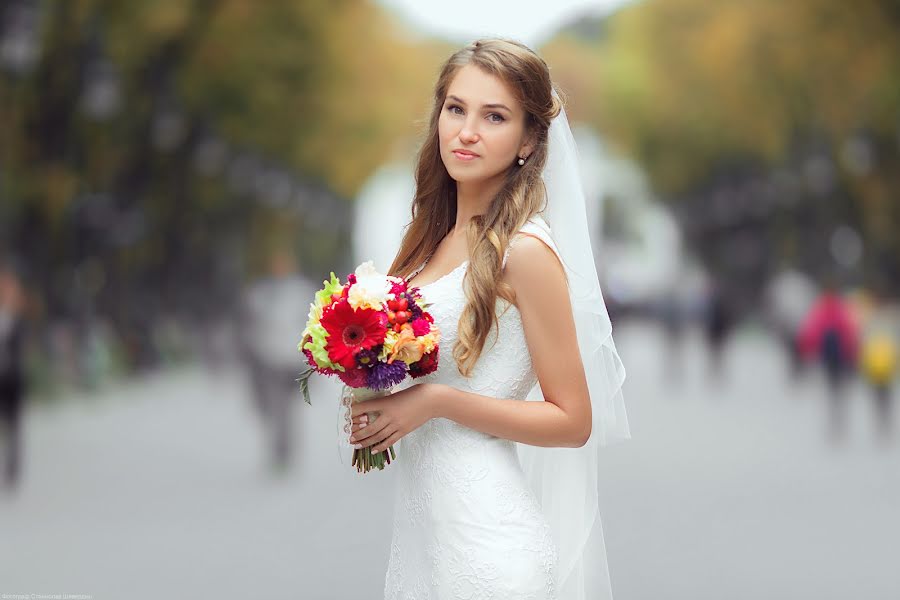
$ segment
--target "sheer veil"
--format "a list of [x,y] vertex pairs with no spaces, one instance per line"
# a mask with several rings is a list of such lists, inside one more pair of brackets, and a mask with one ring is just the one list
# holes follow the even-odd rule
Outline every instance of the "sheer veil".
[[[580,448],[549,448],[517,444],[518,455],[527,478],[539,501],[552,529],[559,549],[558,586],[560,600],[604,600],[612,597],[599,509],[598,470],[600,448],[629,439],[630,433],[622,392],[625,371],[612,338],[612,327],[601,291],[588,228],[585,196],[579,171],[578,152],[564,108],[551,123],[548,142],[548,158],[543,173],[547,194],[547,206],[542,214],[549,227],[567,275],[579,347],[590,392],[592,408],[592,434],[587,443]],[[542,400],[540,386],[536,385],[528,396],[528,400]]]

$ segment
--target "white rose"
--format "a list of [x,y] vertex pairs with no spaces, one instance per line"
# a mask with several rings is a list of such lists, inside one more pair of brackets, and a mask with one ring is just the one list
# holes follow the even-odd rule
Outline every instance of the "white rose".
[[348,301],[353,309],[366,308],[381,309],[384,302],[392,296],[390,293],[391,283],[386,276],[377,272],[374,267],[372,261],[367,261],[358,266],[355,272],[357,282],[348,289]]

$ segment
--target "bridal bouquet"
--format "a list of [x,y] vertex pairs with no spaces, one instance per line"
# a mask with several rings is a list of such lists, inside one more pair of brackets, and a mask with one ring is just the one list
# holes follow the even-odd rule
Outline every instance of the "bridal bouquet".
[[[349,404],[387,395],[388,389],[401,382],[408,376],[417,378],[435,371],[437,367],[440,334],[417,288],[411,288],[406,280],[377,273],[370,260],[357,267],[344,284],[332,273],[310,306],[309,319],[298,348],[304,355],[309,368],[298,379],[306,402],[310,403],[308,379],[312,372],[339,377],[345,385],[341,403],[349,409]],[[382,469],[397,455],[392,447],[373,456],[370,447],[354,449],[352,464],[362,473],[375,468]],[[350,410],[346,413],[347,426],[344,430],[349,434]],[[370,423],[378,416],[370,414]]]

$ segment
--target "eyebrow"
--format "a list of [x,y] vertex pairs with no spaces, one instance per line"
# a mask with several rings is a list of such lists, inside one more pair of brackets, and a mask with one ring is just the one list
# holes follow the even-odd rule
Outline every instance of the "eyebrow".
[[[506,105],[499,103],[482,104],[482,108],[498,108],[503,109],[511,113],[513,112]],[[467,103],[460,98],[454,95],[448,95],[446,98],[451,99],[464,105]]]

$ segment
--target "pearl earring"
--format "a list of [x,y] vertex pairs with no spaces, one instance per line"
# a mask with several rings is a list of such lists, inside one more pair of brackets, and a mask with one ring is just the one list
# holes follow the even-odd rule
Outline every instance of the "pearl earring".
[[525,161],[525,158],[521,158],[521,156],[518,160],[518,164],[521,166],[524,165]]

